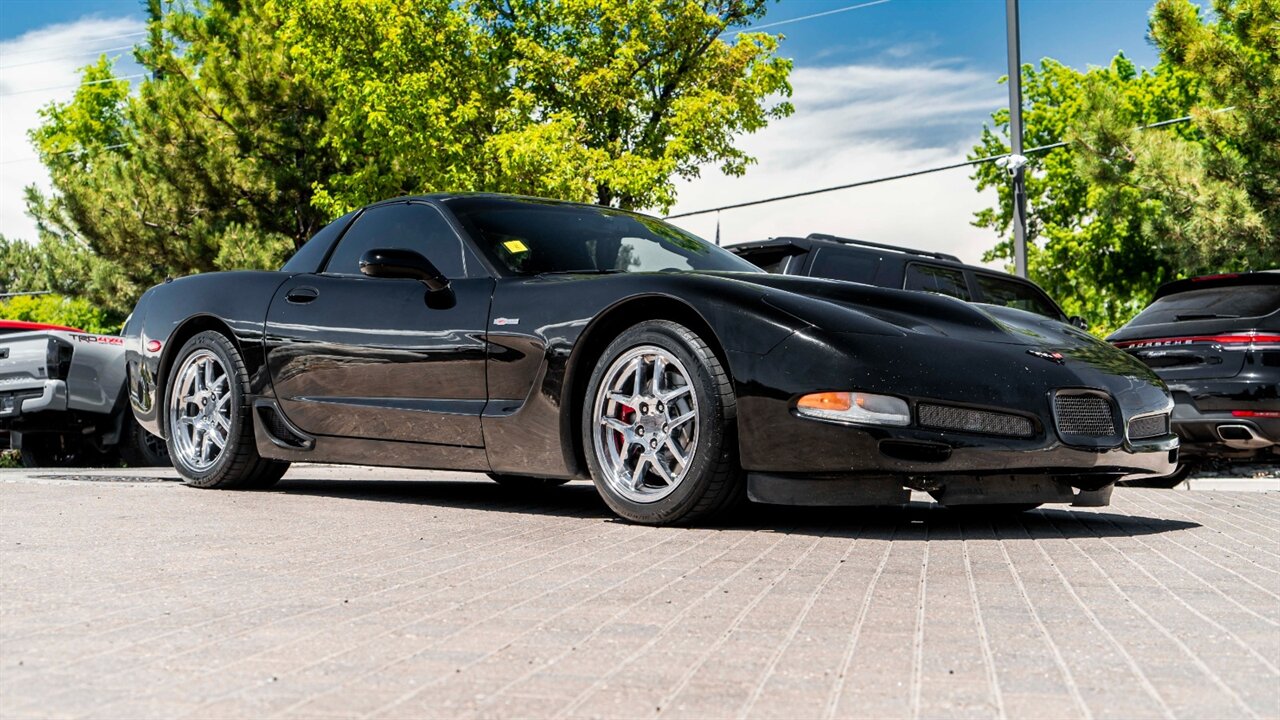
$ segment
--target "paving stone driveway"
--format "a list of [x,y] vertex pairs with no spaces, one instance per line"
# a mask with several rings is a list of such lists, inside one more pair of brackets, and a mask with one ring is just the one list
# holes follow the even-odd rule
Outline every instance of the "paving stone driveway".
[[521,496],[476,476],[314,467],[293,472],[274,492],[203,492],[168,482],[93,482],[0,471],[0,717],[53,717],[925,717],[1280,717],[1280,494],[1121,489],[1102,511],[1051,509],[992,524],[917,502],[901,510],[756,510],[731,527],[657,530],[612,520],[587,483]]

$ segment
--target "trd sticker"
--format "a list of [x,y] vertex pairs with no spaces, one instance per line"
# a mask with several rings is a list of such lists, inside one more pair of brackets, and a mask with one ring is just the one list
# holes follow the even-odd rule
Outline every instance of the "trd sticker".
[[71,334],[71,337],[78,342],[94,344],[100,344],[121,346],[124,345],[124,338],[113,336],[102,336],[79,334]]
[[494,319],[493,324],[496,326],[519,325],[519,318],[504,318],[500,317]]

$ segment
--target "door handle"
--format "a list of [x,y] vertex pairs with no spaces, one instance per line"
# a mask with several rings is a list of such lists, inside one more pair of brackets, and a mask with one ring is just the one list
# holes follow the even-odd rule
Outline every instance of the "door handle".
[[292,289],[287,293],[286,298],[288,302],[296,304],[303,304],[308,303],[316,299],[319,294],[317,289],[303,286]]

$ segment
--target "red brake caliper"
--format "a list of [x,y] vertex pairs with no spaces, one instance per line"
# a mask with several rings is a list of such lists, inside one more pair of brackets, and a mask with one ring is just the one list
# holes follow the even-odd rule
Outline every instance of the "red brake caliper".
[[[631,423],[635,413],[634,409],[626,405],[620,404],[621,411],[618,418],[625,423]],[[625,448],[625,438],[622,432],[615,430],[615,440],[618,452],[622,454]]]

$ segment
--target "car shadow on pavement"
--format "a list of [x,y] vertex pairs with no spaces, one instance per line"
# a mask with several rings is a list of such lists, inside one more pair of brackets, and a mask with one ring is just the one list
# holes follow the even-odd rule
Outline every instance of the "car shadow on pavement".
[[[1103,509],[1078,510],[1067,506],[1049,506],[1023,513],[997,514],[952,510],[932,503],[914,502],[901,506],[833,508],[788,507],[750,504],[723,520],[702,526],[712,529],[754,531],[836,537],[891,537],[896,540],[961,539],[1054,539],[1130,537],[1180,531],[1201,526],[1194,522],[1125,514]],[[562,487],[519,489],[486,482],[434,480],[429,481],[357,480],[284,480],[268,492],[369,501],[589,519],[623,523],[603,503],[593,487],[585,483],[573,483]]]

